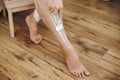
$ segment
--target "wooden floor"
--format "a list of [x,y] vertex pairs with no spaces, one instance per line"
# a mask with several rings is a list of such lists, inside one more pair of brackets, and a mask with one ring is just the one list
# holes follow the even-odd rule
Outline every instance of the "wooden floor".
[[[88,69],[89,70],[91,74],[89,77],[81,79],[79,80],[120,80],[120,0],[114,0],[111,2],[102,2],[102,0],[64,0],[64,23],[65,29],[70,40],[76,49],[81,60]],[[61,49],[56,39],[50,31],[46,28],[42,22],[41,21],[39,31],[43,36],[44,40],[42,41],[40,45],[36,45],[29,40],[29,32],[24,20],[25,16],[27,16],[33,10],[29,10],[29,11],[20,12],[14,14],[14,20],[16,32],[16,37],[14,38],[10,38],[9,33],[8,21],[6,18],[0,17],[0,80],[78,80],[80,79],[76,78],[69,73],[66,67],[63,54]]]

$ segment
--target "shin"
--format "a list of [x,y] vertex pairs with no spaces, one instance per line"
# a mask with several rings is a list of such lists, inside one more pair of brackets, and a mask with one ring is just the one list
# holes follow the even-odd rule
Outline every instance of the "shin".
[[36,11],[37,9],[38,13],[39,14],[46,25],[54,34],[59,42],[63,48],[63,50],[67,51],[68,49],[73,48],[73,47],[69,41],[64,30],[63,24],[60,18],[59,19],[59,14],[58,13],[55,15],[50,12],[47,5],[45,0],[35,0]]

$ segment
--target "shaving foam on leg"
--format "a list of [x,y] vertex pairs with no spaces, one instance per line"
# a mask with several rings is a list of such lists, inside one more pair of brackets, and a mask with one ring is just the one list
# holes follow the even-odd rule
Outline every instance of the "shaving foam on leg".
[[57,14],[53,16],[54,19],[56,23],[56,31],[59,31],[63,29],[63,24],[60,18],[59,17],[59,13],[55,13]]
[[35,9],[34,12],[34,17],[37,23],[38,22],[39,22],[41,18],[40,17],[37,11]]
[[63,24],[61,20],[59,20],[57,26],[56,27],[56,31],[59,31],[63,29]]
[[[72,49],[73,47],[69,41],[66,36],[66,34],[64,30],[63,22],[62,21],[59,17],[59,13],[56,13],[56,15],[53,15],[53,20],[51,19],[53,22],[54,20],[55,26],[56,24],[55,29],[58,34],[59,38],[57,39],[59,39],[62,46],[63,46],[65,50]],[[61,42],[62,42],[63,43],[61,43]]]

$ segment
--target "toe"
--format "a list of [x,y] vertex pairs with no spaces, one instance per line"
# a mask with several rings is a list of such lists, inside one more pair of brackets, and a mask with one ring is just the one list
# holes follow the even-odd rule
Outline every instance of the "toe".
[[78,71],[77,74],[78,79],[80,77]]
[[81,74],[84,79],[85,75],[83,71]]
[[35,44],[39,44],[40,41],[37,39],[35,40],[34,41]]
[[40,43],[41,39],[37,39],[36,42],[36,43]]
[[37,40],[32,42],[36,43],[34,44],[39,44],[41,42]]
[[36,40],[35,44],[39,44],[41,42],[37,41]]
[[79,74],[79,78],[81,78],[82,77],[80,72]]
[[41,37],[37,39],[36,38],[35,44],[39,44],[42,40],[42,37]]
[[70,72],[71,74],[75,76],[75,73],[74,72]]
[[74,72],[75,77],[79,77],[78,73],[76,72]]
[[42,36],[40,34],[39,37],[38,41],[40,42],[42,40]]
[[91,74],[87,71],[86,71],[83,73],[87,76],[89,76]]

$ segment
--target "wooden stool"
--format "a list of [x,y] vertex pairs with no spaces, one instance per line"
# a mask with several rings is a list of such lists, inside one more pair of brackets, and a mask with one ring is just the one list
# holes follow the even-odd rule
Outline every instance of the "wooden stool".
[[6,12],[5,5],[3,1],[4,0],[2,0],[2,4],[3,16],[6,17]]
[[6,16],[6,12],[5,7],[7,9],[8,13],[9,22],[10,32],[10,36],[13,37],[15,36],[14,31],[13,17],[12,13],[13,14],[15,12],[17,12],[30,9],[34,8],[34,0],[2,0],[3,4],[3,12],[4,16]]

